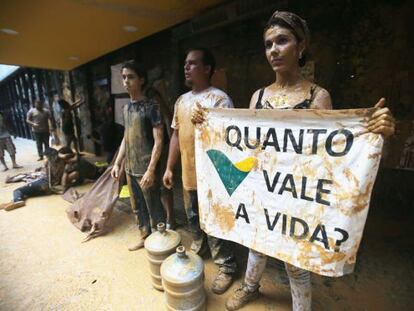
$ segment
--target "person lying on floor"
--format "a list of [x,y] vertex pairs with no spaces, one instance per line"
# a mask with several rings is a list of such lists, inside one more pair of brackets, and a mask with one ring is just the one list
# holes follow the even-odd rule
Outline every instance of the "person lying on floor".
[[66,162],[58,156],[58,151],[52,148],[49,148],[45,150],[44,154],[46,158],[42,173],[36,180],[14,190],[13,195],[13,200],[8,203],[1,204],[0,208],[9,211],[25,205],[25,199],[30,197],[41,196],[53,193],[62,193],[62,188],[61,184]]
[[98,167],[90,162],[84,158],[79,156],[72,151],[70,147],[63,147],[59,149],[58,154],[59,158],[65,161],[65,168],[63,174],[61,183],[64,190],[67,190],[69,187],[82,184],[86,180],[97,180],[102,174],[105,171],[106,167]]
[[7,176],[5,180],[5,183],[15,183],[22,182],[29,183],[36,180],[44,174],[43,169],[44,171],[44,167],[39,167],[34,170],[36,171],[25,173],[21,173],[11,176]]

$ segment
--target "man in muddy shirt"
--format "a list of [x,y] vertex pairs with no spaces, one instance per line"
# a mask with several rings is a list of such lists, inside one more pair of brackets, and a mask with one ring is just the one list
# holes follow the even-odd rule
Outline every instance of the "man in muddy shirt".
[[[231,99],[223,91],[211,86],[210,80],[215,68],[215,61],[211,52],[204,48],[189,50],[186,58],[184,68],[186,86],[191,87],[191,91],[184,94],[178,99],[175,105],[173,121],[171,126],[174,130],[171,138],[166,172],[163,178],[164,184],[167,188],[171,188],[173,184],[173,170],[181,151],[182,179],[184,190],[184,202],[189,225],[193,238],[191,249],[198,253],[202,253],[206,248],[206,236],[200,227],[199,221],[195,164],[194,127],[191,121],[192,110],[197,105],[209,108],[217,107],[226,108],[233,107]],[[231,285],[236,268],[236,264],[231,242],[219,239],[208,235],[207,240],[214,261],[219,267],[219,272],[212,286],[212,291],[217,294],[223,294]]]
[[143,87],[146,82],[146,71],[138,64],[134,61],[130,61],[123,64],[121,72],[124,86],[130,97],[130,103],[124,106],[124,122],[125,130],[123,139],[111,173],[112,177],[118,178],[121,162],[125,157],[125,168],[130,195],[131,205],[138,221],[141,236],[136,245],[129,248],[130,252],[143,247],[145,238],[149,236],[158,223],[165,221],[165,215],[161,203],[160,187],[161,183],[159,179],[161,172],[157,171],[163,145],[163,128],[160,107],[156,101],[147,98],[142,92]]

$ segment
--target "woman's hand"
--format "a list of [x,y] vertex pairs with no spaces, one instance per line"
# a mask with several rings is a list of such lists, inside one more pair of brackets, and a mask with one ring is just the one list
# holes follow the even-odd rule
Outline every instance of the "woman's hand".
[[147,170],[143,176],[140,182],[140,187],[143,189],[147,189],[154,185],[155,179],[155,172],[151,170]]
[[196,104],[194,108],[193,108],[191,120],[193,124],[199,124],[204,122],[206,118],[206,113],[203,107],[197,102],[196,103]]
[[385,135],[383,136],[387,137],[393,135],[395,131],[395,121],[389,109],[385,105],[385,98],[381,98],[375,106],[377,109],[372,115],[368,123],[368,130],[373,133]]

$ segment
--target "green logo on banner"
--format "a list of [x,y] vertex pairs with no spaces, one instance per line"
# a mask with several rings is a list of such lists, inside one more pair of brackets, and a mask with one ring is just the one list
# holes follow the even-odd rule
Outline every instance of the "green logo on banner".
[[232,194],[255,166],[257,162],[257,159],[253,157],[249,157],[237,163],[233,164],[224,153],[218,150],[212,149],[207,151],[207,154],[212,162],[217,171],[219,176],[225,187],[230,197]]

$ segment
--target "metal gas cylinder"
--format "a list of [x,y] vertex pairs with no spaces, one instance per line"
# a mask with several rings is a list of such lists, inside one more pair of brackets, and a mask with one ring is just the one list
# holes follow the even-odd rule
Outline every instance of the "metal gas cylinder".
[[147,252],[147,256],[149,263],[153,287],[158,290],[163,290],[162,281],[161,283],[160,267],[163,261],[169,256],[175,252],[175,250],[181,241],[181,237],[179,233],[175,231],[167,229],[164,223],[158,223],[157,226],[157,231],[153,233],[147,238],[145,240],[144,246]]
[[167,310],[172,311],[200,311],[206,309],[206,295],[204,287],[204,266],[203,261],[200,256],[191,251],[186,251],[184,246],[178,246],[176,252],[176,253],[168,257],[161,266],[161,274],[167,305]]

